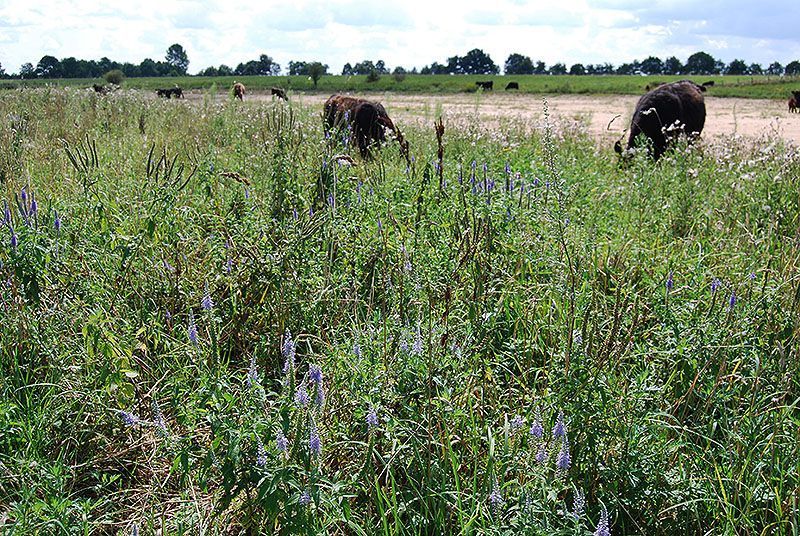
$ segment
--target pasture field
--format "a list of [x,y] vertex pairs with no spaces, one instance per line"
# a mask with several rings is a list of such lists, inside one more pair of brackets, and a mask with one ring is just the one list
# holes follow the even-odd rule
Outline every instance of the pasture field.
[[781,138],[720,136],[679,148],[656,164],[640,153],[625,167],[581,125],[544,114],[527,124],[517,117],[490,125],[449,114],[444,122],[441,151],[433,124],[398,122],[411,148],[407,162],[394,142],[369,159],[347,163],[345,135],[324,136],[318,107],[294,103],[201,99],[170,102],[125,89],[105,97],[74,88],[0,92],[0,195],[4,213],[0,238],[0,532],[7,534],[473,534],[590,535],[607,515],[612,534],[799,534],[800,468],[800,150]]
[[[229,91],[235,80],[244,83],[249,91],[261,91],[276,86],[302,92],[319,92],[328,94],[336,92],[352,92],[443,93],[477,92],[475,81],[494,80],[494,93],[504,93],[504,88],[508,81],[515,81],[519,83],[521,93],[547,94],[627,94],[636,95],[644,93],[647,85],[690,78],[700,82],[712,80],[716,83],[708,95],[724,97],[763,98],[787,100],[791,95],[791,90],[800,90],[800,77],[754,76],[657,75],[651,76],[617,75],[600,76],[542,75],[509,75],[505,76],[465,75],[408,75],[399,81],[392,75],[382,75],[376,82],[368,82],[366,76],[347,76],[330,75],[321,77],[316,88],[307,76],[184,77],[138,78],[126,79],[123,84],[126,88],[154,90],[176,84],[185,89],[215,89],[222,92]],[[0,80],[0,88],[14,88],[22,85],[32,87],[47,85],[89,87],[94,83],[104,83],[103,79],[56,79],[52,80]]]

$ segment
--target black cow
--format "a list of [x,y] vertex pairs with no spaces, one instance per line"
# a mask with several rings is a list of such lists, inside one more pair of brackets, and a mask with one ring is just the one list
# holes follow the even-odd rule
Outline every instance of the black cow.
[[183,93],[180,87],[177,86],[173,88],[169,88],[163,89],[165,88],[156,89],[156,94],[160,97],[168,99],[173,98],[171,97],[178,98],[183,98]]
[[506,85],[505,90],[519,90],[519,86],[518,82],[510,82]]
[[487,90],[493,90],[493,81],[479,81],[474,83],[478,86],[480,89]]
[[[699,135],[704,127],[706,112],[703,94],[705,87],[688,80],[682,80],[677,82],[660,85],[641,97],[637,103],[631,122],[629,138],[627,144],[628,149],[633,147],[640,133],[652,141],[652,157],[657,160],[664,153],[670,140],[683,133],[692,138]],[[618,140],[615,145],[615,150],[622,155],[623,149]]]
[[285,100],[283,101],[288,101],[288,97],[285,91],[281,88],[276,87],[272,87],[271,90],[271,95],[276,96],[280,99]]

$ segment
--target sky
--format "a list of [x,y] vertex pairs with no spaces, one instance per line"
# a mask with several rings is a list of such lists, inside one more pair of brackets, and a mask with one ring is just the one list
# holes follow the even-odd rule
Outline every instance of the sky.
[[227,0],[137,0],[129,2],[105,2],[89,0],[0,0],[0,64],[8,72],[17,72],[23,62],[37,63],[43,55],[97,60],[104,56],[116,61],[139,63],[146,57],[163,61],[168,46],[178,42],[188,51],[190,73],[221,63],[232,67],[267,53],[286,70],[289,61],[322,61],[338,74],[345,63],[383,59],[388,67],[421,67],[480,47],[501,67],[510,53],[520,53],[547,64],[610,63],[616,65],[653,55],[664,59],[672,55],[685,62],[689,55],[702,50],[727,63],[736,58],[766,66],[776,60],[783,64],[800,59],[800,2],[789,0],[690,0],[562,0],[555,2],[515,0],[406,0],[402,2],[379,0],[297,0],[238,2]]

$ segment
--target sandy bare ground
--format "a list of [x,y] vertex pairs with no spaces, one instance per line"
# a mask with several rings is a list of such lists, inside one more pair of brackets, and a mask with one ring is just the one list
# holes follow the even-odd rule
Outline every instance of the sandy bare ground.
[[[444,116],[446,122],[456,123],[477,118],[483,123],[498,125],[505,122],[517,122],[523,124],[533,124],[543,119],[543,96],[496,92],[487,94],[456,94],[434,95],[398,94],[391,93],[358,95],[383,103],[395,122],[400,124],[411,122],[430,126],[439,115]],[[777,135],[800,145],[800,114],[789,114],[786,102],[760,99],[720,98],[706,95],[707,117],[703,137],[714,137],[737,134],[747,136]],[[611,143],[620,137],[629,124],[638,96],[572,95],[559,95],[546,97],[552,119],[578,122],[601,143]],[[291,94],[292,101],[321,109],[328,95],[312,94]],[[246,101],[268,101],[274,99],[271,95],[255,93],[246,95]]]

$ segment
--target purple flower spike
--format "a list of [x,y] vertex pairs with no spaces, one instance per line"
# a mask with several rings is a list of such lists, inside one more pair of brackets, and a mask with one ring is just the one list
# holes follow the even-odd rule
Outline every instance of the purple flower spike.
[[283,370],[283,374],[287,374],[293,369],[294,365],[296,350],[295,342],[293,342],[291,332],[287,329],[285,334],[284,341],[282,348],[282,354],[285,360]]
[[312,421],[310,429],[309,438],[309,448],[312,453],[317,456],[320,456],[322,451],[321,440],[317,430],[316,426]]
[[722,283],[718,278],[714,278],[711,283],[710,289],[712,293],[716,293],[722,285]]
[[297,390],[294,398],[295,404],[299,407],[304,408],[310,403],[310,398],[305,388],[302,384]]
[[540,445],[538,450],[535,456],[535,461],[540,464],[545,462],[547,459],[547,453],[546,446],[543,441]]
[[267,462],[267,454],[263,444],[260,439],[258,439],[257,450],[257,454],[256,465],[259,467],[265,467]]
[[543,426],[539,417],[537,416],[534,421],[531,425],[529,432],[531,437],[538,439],[542,439],[544,431]]
[[136,415],[130,412],[127,412],[120,409],[119,414],[125,425],[129,427],[133,427],[139,424],[140,418]]
[[276,435],[276,447],[279,452],[284,453],[288,452],[289,441],[288,440],[280,429],[279,429]]
[[497,481],[495,481],[493,488],[489,496],[489,503],[493,511],[496,511],[503,506],[504,500],[502,494]]
[[367,414],[366,419],[367,424],[370,429],[374,428],[378,426],[379,421],[376,410],[375,410],[374,406],[371,406]]
[[558,453],[556,460],[556,465],[559,470],[564,471],[568,470],[571,464],[571,457],[569,452],[569,448],[568,441],[564,435],[561,448]]
[[198,346],[198,333],[196,325],[194,319],[193,315],[190,311],[190,314],[188,328],[188,337],[191,343]]
[[323,376],[321,368],[317,365],[310,365],[309,370],[309,377],[310,381],[315,382],[313,383],[321,384],[323,380]]
[[566,427],[564,421],[564,414],[561,410],[558,415],[557,419],[552,431],[553,438],[557,439],[566,436]]
[[206,281],[205,288],[203,297],[201,301],[201,305],[204,310],[209,311],[213,308],[214,304],[210,294],[208,283]]
[[516,432],[521,429],[524,425],[524,419],[521,415],[516,415],[511,421],[510,423],[510,427],[512,432]]
[[609,524],[608,515],[607,509],[603,506],[601,513],[600,520],[596,529],[593,536],[611,536]]

